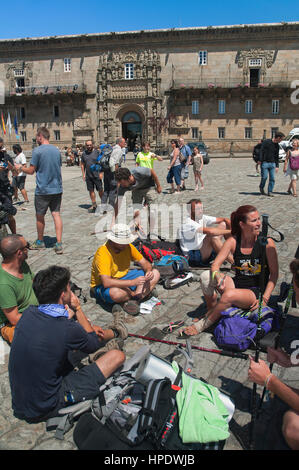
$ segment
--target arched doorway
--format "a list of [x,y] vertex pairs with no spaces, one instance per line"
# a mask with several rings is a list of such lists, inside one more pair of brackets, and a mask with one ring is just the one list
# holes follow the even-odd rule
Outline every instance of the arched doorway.
[[122,136],[127,140],[128,138],[128,150],[133,151],[136,141],[139,140],[139,144],[141,143],[142,135],[142,121],[140,115],[134,111],[130,111],[125,114],[122,118]]

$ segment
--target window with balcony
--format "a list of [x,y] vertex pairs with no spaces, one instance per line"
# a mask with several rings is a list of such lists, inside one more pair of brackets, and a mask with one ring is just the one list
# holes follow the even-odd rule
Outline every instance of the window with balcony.
[[202,50],[198,52],[198,61],[199,65],[207,65],[208,56],[208,52],[206,50]]
[[19,112],[20,120],[22,120],[26,118],[26,112],[24,107],[21,107]]
[[198,128],[193,128],[191,129],[192,133],[192,138],[194,139],[198,139]]
[[21,138],[22,142],[27,142],[27,135],[26,131],[21,131]]
[[250,87],[258,87],[260,75],[260,69],[258,68],[251,68],[250,71]]
[[59,118],[60,112],[59,107],[58,105],[54,105],[53,108],[53,117],[55,118]]
[[226,101],[224,100],[218,100],[218,113],[221,114],[225,114],[226,110]]
[[245,103],[245,113],[247,114],[251,114],[252,112],[252,100],[246,100]]
[[54,130],[54,136],[56,141],[60,141],[60,130]]
[[16,93],[24,93],[25,91],[25,81],[24,77],[19,77],[21,78],[16,78]]
[[220,139],[224,139],[225,137],[225,127],[218,127],[218,138]]
[[134,79],[134,64],[132,63],[126,63],[125,66],[125,78],[126,80],[130,80]]
[[272,99],[272,114],[279,114],[280,103],[279,100],[274,99],[273,101]]
[[244,134],[245,139],[252,139],[252,127],[245,127],[245,136]]
[[199,101],[197,100],[193,100],[192,103],[192,114],[194,115],[199,114]]
[[65,58],[64,61],[64,72],[71,72],[71,58]]

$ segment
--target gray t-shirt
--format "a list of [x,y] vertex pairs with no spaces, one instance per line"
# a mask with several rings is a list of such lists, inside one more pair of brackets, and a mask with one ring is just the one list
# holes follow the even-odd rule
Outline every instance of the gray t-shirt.
[[38,195],[61,194],[63,192],[61,170],[61,155],[59,150],[54,146],[50,144],[43,144],[33,150],[32,155],[31,164],[36,168],[36,187],[35,194]]
[[138,167],[131,170],[131,173],[134,177],[136,181],[134,185],[130,186],[132,190],[142,189],[146,189],[155,186],[154,180],[153,179],[151,175],[151,169],[146,167]]

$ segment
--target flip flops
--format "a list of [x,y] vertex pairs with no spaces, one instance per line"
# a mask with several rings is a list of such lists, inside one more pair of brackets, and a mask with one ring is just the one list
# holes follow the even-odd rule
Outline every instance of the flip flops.
[[184,321],[178,321],[176,322],[170,322],[167,326],[162,329],[163,333],[171,333],[179,328],[184,325]]

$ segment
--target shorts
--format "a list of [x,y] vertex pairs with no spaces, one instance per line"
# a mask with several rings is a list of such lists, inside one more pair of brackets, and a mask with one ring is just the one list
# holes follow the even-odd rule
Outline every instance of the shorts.
[[103,189],[103,185],[102,180],[98,177],[92,177],[88,175],[87,174],[85,179],[86,183],[87,189],[89,191],[94,191],[95,187],[97,191],[102,191]]
[[[111,299],[110,294],[110,288],[103,288],[105,287],[101,285],[94,287],[94,293],[96,298],[98,298],[104,302],[107,303],[114,304],[115,302]],[[144,276],[145,274],[143,270],[140,270],[134,269],[129,271],[126,275],[121,278],[118,278],[118,280],[130,280],[138,278],[136,277]],[[128,288],[131,290],[134,291],[136,290],[136,286],[132,286]]]
[[16,176],[18,177],[13,177],[12,182],[12,186],[15,188],[19,188],[17,189],[23,190],[25,186],[26,176]]
[[207,266],[216,258],[216,254],[213,250],[209,258],[204,263],[202,260],[202,256],[200,250],[190,250],[188,253],[188,262],[191,267],[202,267]]
[[143,202],[149,205],[155,202],[158,193],[157,193],[155,188],[153,187],[149,187],[151,188],[139,189],[133,189],[132,192],[132,200],[133,204],[140,204],[140,206]]
[[171,184],[172,182],[173,184],[173,177],[174,179],[176,184],[178,187],[181,183],[181,165],[177,165],[172,167],[171,167],[169,171],[166,180],[167,178],[167,183]]
[[285,322],[280,338],[280,347],[286,351],[290,355],[297,350],[298,352],[299,342],[299,317],[294,316],[290,314],[286,318]]
[[62,193],[59,194],[37,195],[35,195],[35,202],[34,200],[35,206],[36,214],[41,215],[45,215],[49,207],[51,212],[60,212],[62,196]]
[[[209,270],[205,270],[200,276],[200,281],[203,294],[209,297],[211,297],[214,295],[216,286],[214,281],[212,280],[211,271]],[[257,299],[259,298],[259,289],[256,287],[248,287],[248,288],[235,285],[236,288],[241,289],[247,289],[252,291]],[[235,282],[234,278],[233,281]]]
[[182,163],[181,172],[181,179],[183,180],[188,179],[189,173],[189,165],[183,164]]

